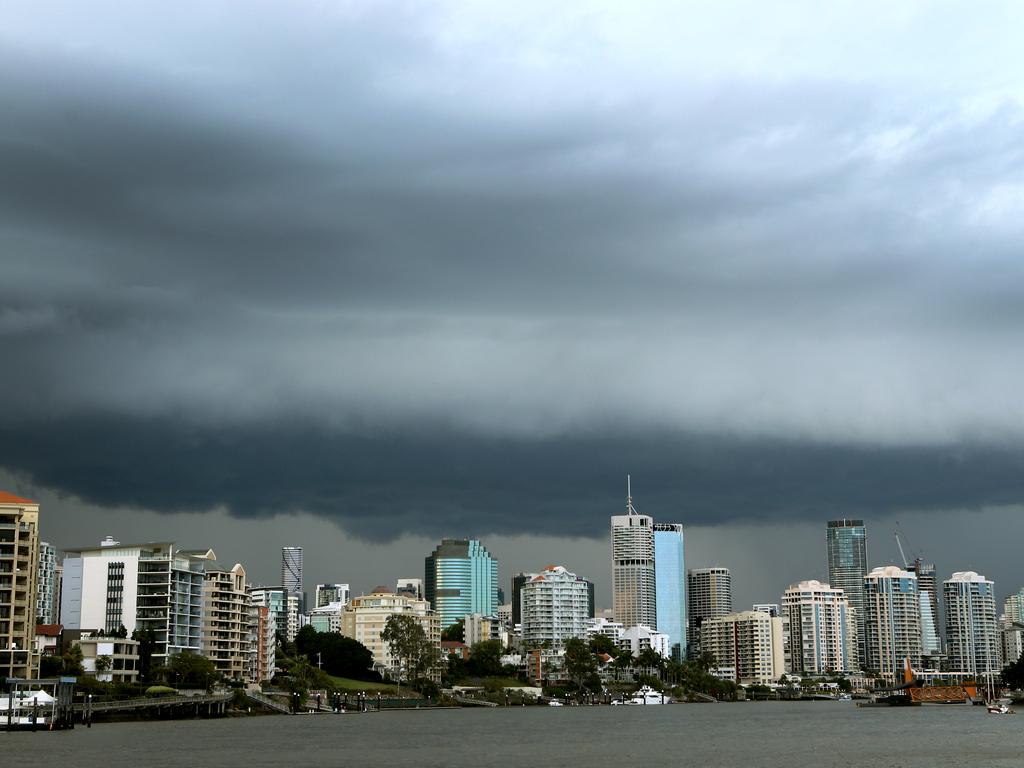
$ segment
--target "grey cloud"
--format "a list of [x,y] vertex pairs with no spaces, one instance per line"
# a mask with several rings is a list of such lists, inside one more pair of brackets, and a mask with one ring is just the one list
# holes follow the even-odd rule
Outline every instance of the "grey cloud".
[[[228,29],[187,23],[216,10],[165,11],[163,36],[132,14],[123,22],[139,36],[108,41],[102,8],[72,31],[17,17],[3,39],[0,173],[0,346],[12,376],[0,379],[0,431],[18,444],[0,462],[44,485],[99,503],[171,511],[224,507],[241,516],[305,509],[375,538],[467,526],[509,533],[515,524],[588,536],[587,516],[607,508],[623,471],[647,472],[664,497],[704,522],[1015,503],[1024,415],[1017,396],[1024,273],[1017,257],[1024,192],[1019,102],[1000,90],[987,109],[970,105],[964,80],[951,77],[949,93],[827,66],[790,70],[740,71],[717,65],[698,78],[687,67],[690,49],[658,70],[630,67],[610,40],[589,59],[594,29],[584,23],[548,66],[533,67],[535,36],[460,29],[457,16],[414,9],[306,14],[269,3]],[[373,526],[349,510],[373,506]]]

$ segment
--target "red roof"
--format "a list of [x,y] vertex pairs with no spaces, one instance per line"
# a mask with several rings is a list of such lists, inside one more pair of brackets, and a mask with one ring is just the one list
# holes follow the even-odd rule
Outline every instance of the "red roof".
[[5,491],[0,491],[0,504],[37,504],[34,501],[17,496]]
[[467,647],[463,642],[457,641],[441,641],[441,647],[447,649]]
[[35,630],[37,635],[53,637],[60,637],[63,628],[61,624],[37,624]]

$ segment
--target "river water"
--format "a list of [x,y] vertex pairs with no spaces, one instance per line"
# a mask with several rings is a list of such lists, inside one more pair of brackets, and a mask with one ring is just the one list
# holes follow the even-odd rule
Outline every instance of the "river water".
[[889,768],[952,766],[1024,766],[1024,716],[991,716],[981,707],[950,706],[860,710],[848,702],[766,702],[730,704],[623,707],[546,708],[542,707],[389,712],[340,715],[275,716],[210,720],[97,723],[93,728],[51,733],[0,733],[0,766],[46,765],[64,768],[116,768],[126,766],[203,768],[333,766],[411,768],[450,766],[480,768],[519,766],[581,766],[587,768],[650,766],[751,766],[798,768],[805,766],[882,766]]

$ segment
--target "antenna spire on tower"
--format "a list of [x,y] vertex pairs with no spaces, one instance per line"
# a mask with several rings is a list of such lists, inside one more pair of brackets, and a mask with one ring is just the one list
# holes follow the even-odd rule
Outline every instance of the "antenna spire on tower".
[[638,513],[633,505],[632,501],[631,490],[631,478],[629,474],[627,474],[627,515],[637,515]]

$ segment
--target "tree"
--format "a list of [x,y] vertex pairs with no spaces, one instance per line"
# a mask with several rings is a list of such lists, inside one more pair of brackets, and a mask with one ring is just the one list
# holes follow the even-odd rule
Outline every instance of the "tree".
[[401,614],[392,614],[388,618],[384,629],[381,634],[381,638],[388,646],[389,653],[394,660],[393,671],[400,691],[402,679],[411,680],[429,676],[439,664],[439,651],[428,637],[419,620],[413,616]]
[[1011,689],[1018,690],[1024,688],[1024,657],[1022,657],[1006,666],[1002,671],[1001,676],[1003,683]]
[[170,656],[163,672],[166,681],[180,688],[207,688],[218,676],[213,662],[205,657],[191,652],[182,652]]
[[96,657],[95,668],[97,673],[106,672],[112,668],[113,664],[112,656],[107,655],[100,655]]
[[151,628],[136,628],[132,634],[132,639],[139,642],[138,652],[139,656],[139,676],[142,681],[152,681],[153,670],[152,661],[153,654],[156,646],[156,638]]
[[570,638],[565,645],[565,670],[568,677],[577,684],[577,690],[582,690],[585,682],[589,681],[597,672],[597,662],[587,642],[578,638]]
[[465,642],[465,632],[464,619],[460,619],[442,630],[441,641],[450,641]]
[[637,665],[644,668],[656,670],[660,676],[661,671],[665,662],[665,658],[659,653],[651,647],[646,647],[640,653],[637,659]]
[[335,632],[318,632],[308,624],[297,633],[295,644],[297,653],[330,675],[360,680],[378,680],[379,676],[372,671],[373,659],[371,651],[355,639],[343,636]]
[[593,653],[602,654],[606,654],[610,656],[615,657],[619,655],[619,650],[612,639],[606,635],[598,634],[592,637],[589,642],[590,649]]
[[500,660],[502,649],[500,641],[494,640],[487,640],[474,644],[471,648],[466,670],[472,675],[480,677],[494,676],[502,674],[502,666]]
[[56,656],[47,655],[40,658],[40,678],[48,678],[60,676],[63,672],[63,658]]
[[75,643],[62,654],[62,663],[63,667],[62,672],[64,675],[77,676],[84,674],[82,663],[84,657],[79,643]]

